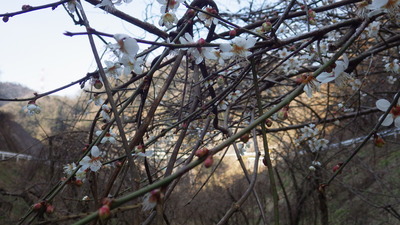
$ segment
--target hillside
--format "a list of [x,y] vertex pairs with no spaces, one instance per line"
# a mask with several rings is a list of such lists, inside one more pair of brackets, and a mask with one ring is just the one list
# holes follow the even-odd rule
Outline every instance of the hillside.
[[[34,93],[34,90],[28,88],[22,85],[16,83],[6,82],[0,82],[0,98],[9,98],[9,99],[21,97]],[[7,104],[8,103],[10,103],[6,101],[0,101],[0,106]]]

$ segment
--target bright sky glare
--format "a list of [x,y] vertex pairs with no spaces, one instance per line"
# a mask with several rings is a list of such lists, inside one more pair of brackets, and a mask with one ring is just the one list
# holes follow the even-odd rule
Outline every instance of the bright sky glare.
[[[7,23],[0,21],[0,30],[2,34],[0,38],[0,82],[13,82],[22,84],[40,93],[52,90],[81,78],[87,73],[95,70],[95,65],[90,47],[86,36],[69,37],[62,34],[66,31],[77,32],[83,32],[84,28],[74,24],[62,6],[60,6],[54,10],[46,9],[11,17]],[[123,22],[119,19],[106,13],[83,1],[83,6],[86,11],[91,26],[97,30],[112,34],[123,33],[136,37],[147,38],[142,31],[133,26]],[[152,23],[158,26],[160,4],[155,0],[134,0],[129,4],[123,4],[117,8],[137,18],[144,18],[147,5],[153,3],[153,8],[149,15],[155,15]],[[27,4],[34,6],[49,4],[48,0],[15,0],[2,2],[1,13],[19,11],[22,5]],[[222,0],[218,1],[220,9],[229,8],[231,12],[242,7],[239,1]],[[73,87],[58,93],[58,95],[65,95],[72,96],[78,94],[81,88],[77,85]],[[103,43],[97,41],[99,53],[106,48]],[[106,41],[114,42],[113,38]],[[184,6],[179,7],[184,11]]]

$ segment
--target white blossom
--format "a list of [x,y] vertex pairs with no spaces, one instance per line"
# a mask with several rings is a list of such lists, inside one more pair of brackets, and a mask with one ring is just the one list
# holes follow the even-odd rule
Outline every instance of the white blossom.
[[320,167],[321,165],[322,164],[318,161],[312,161],[312,165]]
[[278,51],[278,54],[280,58],[285,58],[292,53],[288,52],[286,48],[282,48],[284,49]]
[[100,96],[100,94],[94,94],[92,98],[88,100],[88,104],[92,103],[93,101],[95,105],[98,106],[102,106],[104,102],[104,101]]
[[169,29],[173,27],[175,23],[176,25],[178,21],[178,19],[174,12],[164,12],[161,17],[159,21],[159,24],[160,26],[164,26]]
[[336,65],[333,71],[329,73],[328,72],[324,72],[319,75],[316,79],[320,82],[323,83],[327,83],[331,81],[336,80],[336,84],[341,87],[342,87],[351,76],[347,73],[344,71],[348,68],[349,62],[348,58],[346,54],[343,55],[343,60],[339,60],[335,63]]
[[[113,144],[117,143],[115,138],[116,134],[111,130],[110,130],[107,132],[106,133],[102,139],[100,143],[105,144],[103,143],[109,142]],[[98,130],[97,132],[96,130],[96,135],[99,136],[100,136],[103,131],[102,130]]]
[[114,51],[119,51],[118,57],[120,58],[127,57],[134,59],[139,49],[139,45],[138,45],[136,40],[133,38],[127,35],[123,34],[116,34],[115,33],[114,38],[117,42],[117,43],[110,46],[110,48]]
[[245,38],[239,37],[235,39],[234,39],[231,45],[226,43],[220,45],[220,48],[222,52],[227,53],[227,56],[232,57],[242,57],[247,58],[252,53],[248,50],[256,44],[256,38],[251,37]]
[[378,33],[380,28],[380,23],[379,21],[375,21],[371,23],[370,23],[367,29],[366,30],[368,33],[369,37],[374,37],[374,38],[378,37]]
[[300,141],[302,141],[313,137],[318,135],[319,131],[318,128],[315,127],[315,124],[309,124],[309,125],[304,127],[300,129],[301,134]]
[[370,13],[370,17],[371,16],[375,15],[381,12],[388,12],[393,15],[397,15],[395,14],[398,13],[399,10],[400,0],[373,0],[372,3],[366,7],[374,12],[372,12]]
[[26,113],[30,116],[37,114],[39,114],[41,112],[41,108],[34,102],[36,101],[29,101],[27,105],[23,107],[23,110],[26,110]]
[[67,176],[71,176],[73,172],[74,172],[77,167],[77,166],[73,161],[73,163],[65,165],[63,168],[64,170],[64,174]]
[[[382,126],[390,126],[394,121],[395,126],[399,128],[400,128],[400,98],[399,100],[395,106],[391,108],[390,112],[387,116],[382,123]],[[389,108],[391,103],[388,100],[384,99],[379,99],[376,103],[376,107],[380,110],[384,112],[386,112]],[[383,115],[379,118],[381,119],[381,118]]]
[[160,11],[162,13],[163,13],[167,12],[171,10],[172,11],[176,11],[180,4],[181,2],[182,4],[183,0],[158,0],[156,1],[162,5]]
[[125,75],[127,75],[131,74],[132,71],[136,73],[136,74],[140,74],[142,73],[142,69],[141,67],[144,63],[143,59],[141,58],[137,58],[127,57],[125,54],[120,60],[120,61],[124,66],[123,72],[121,72]]
[[[189,56],[190,55],[195,58],[195,62],[196,64],[200,64],[204,59],[205,58],[214,60],[218,60],[217,59],[216,55],[211,51],[215,50],[211,47],[192,47],[188,49]],[[206,41],[203,40],[205,39],[200,39],[200,40],[196,42],[194,41],[192,36],[188,33],[184,33],[186,34],[184,36],[179,38],[180,42],[183,44],[200,44]]]
[[305,87],[304,85],[303,90],[309,98],[312,98],[313,94],[313,92],[318,92],[320,88],[321,84],[320,82],[313,78],[314,77],[309,76],[308,80],[307,78],[303,80],[303,83],[305,83]]
[[[205,26],[209,27],[212,23],[213,24],[217,25],[219,21],[218,19],[205,13],[201,12],[198,15],[199,19],[204,22],[205,22]],[[215,9],[213,8],[208,7],[204,10],[211,14],[215,14],[217,13]]]
[[398,74],[400,73],[400,69],[399,60],[397,59],[395,59],[391,62],[387,62],[389,63],[385,64],[385,71],[390,72],[392,72]]
[[93,146],[91,150],[91,156],[85,156],[79,163],[82,167],[83,170],[90,168],[91,171],[95,172],[99,170],[101,168],[102,164],[100,161],[100,154],[101,154],[100,150],[97,146]]
[[324,139],[318,139],[314,137],[314,138],[311,139],[307,141],[309,147],[312,152],[315,152],[326,149],[328,146],[326,145],[330,142],[328,140]]
[[104,120],[108,121],[107,122],[111,121],[110,112],[111,114],[111,109],[108,105],[104,104],[102,106],[102,111],[100,113]]
[[397,80],[398,79],[394,77],[390,75],[390,76],[387,77],[387,82],[390,84],[394,84]]

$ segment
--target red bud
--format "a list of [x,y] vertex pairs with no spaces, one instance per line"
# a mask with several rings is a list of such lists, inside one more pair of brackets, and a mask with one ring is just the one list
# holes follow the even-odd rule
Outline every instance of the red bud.
[[205,39],[201,38],[196,42],[200,45],[202,45],[206,44],[206,43]]
[[383,138],[376,134],[374,134],[373,142],[375,146],[379,147],[383,147],[385,144],[386,143]]
[[211,167],[213,163],[214,159],[213,161],[213,155],[209,155],[204,162],[204,167],[207,168]]
[[53,205],[49,204],[47,204],[46,209],[46,213],[48,214],[52,214],[53,213],[55,209]]
[[40,203],[35,203],[33,206],[33,210],[38,211],[43,208],[41,207],[44,207],[45,203],[43,202],[38,202]]
[[81,180],[76,180],[75,183],[75,185],[79,187],[83,185],[83,181]]
[[237,35],[237,31],[234,29],[235,30],[230,30],[229,33],[230,38],[231,37],[235,37]]
[[186,12],[188,16],[189,17],[193,17],[195,14],[195,10],[191,9],[188,9],[190,10],[186,10],[188,11]]
[[110,217],[110,209],[109,205],[103,205],[98,211],[100,219],[103,220],[104,220]]
[[209,150],[208,149],[204,147],[205,148],[202,148],[197,150],[196,149],[195,156],[200,157],[202,157],[208,154],[209,152]]
[[244,134],[244,135],[240,137],[240,140],[245,143],[247,143],[249,141],[250,137],[251,136],[247,133],[248,134]]
[[336,164],[332,169],[332,170],[334,173],[339,170],[339,168],[344,164],[340,162],[341,163]]

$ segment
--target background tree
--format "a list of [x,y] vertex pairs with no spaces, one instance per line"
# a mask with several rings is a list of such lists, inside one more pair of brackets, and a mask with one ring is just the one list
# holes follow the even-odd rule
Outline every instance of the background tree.
[[[388,136],[398,132],[400,108],[397,77],[400,72],[398,47],[400,43],[398,11],[400,1],[375,0],[371,2],[356,0],[332,1],[280,1],[272,3],[262,1],[236,2],[243,7],[237,12],[222,10],[218,1],[200,0],[185,2],[178,0],[159,0],[150,7],[161,7],[155,23],[153,17],[138,19],[118,9],[121,4],[134,4],[129,1],[65,0],[41,6],[24,5],[19,12],[0,14],[4,22],[12,23],[13,16],[29,16],[32,11],[63,6],[73,22],[85,29],[80,32],[66,31],[65,36],[87,36],[97,67],[79,80],[53,91],[22,99],[0,99],[4,101],[26,101],[25,112],[37,118],[44,113],[42,106],[44,97],[74,85],[80,85],[85,95],[68,114],[63,113],[68,106],[53,111],[58,119],[50,124],[45,140],[48,164],[41,166],[38,179],[45,184],[35,191],[35,203],[21,216],[19,223],[67,223],[84,224],[89,222],[139,224],[269,224],[286,224],[399,223],[396,170],[381,175],[382,171],[389,171],[397,166],[396,139]],[[85,11],[94,7],[139,28],[150,35],[144,39],[123,34],[111,34],[91,26]],[[341,200],[359,198],[352,205],[341,205]],[[388,129],[393,123],[396,129]]]

